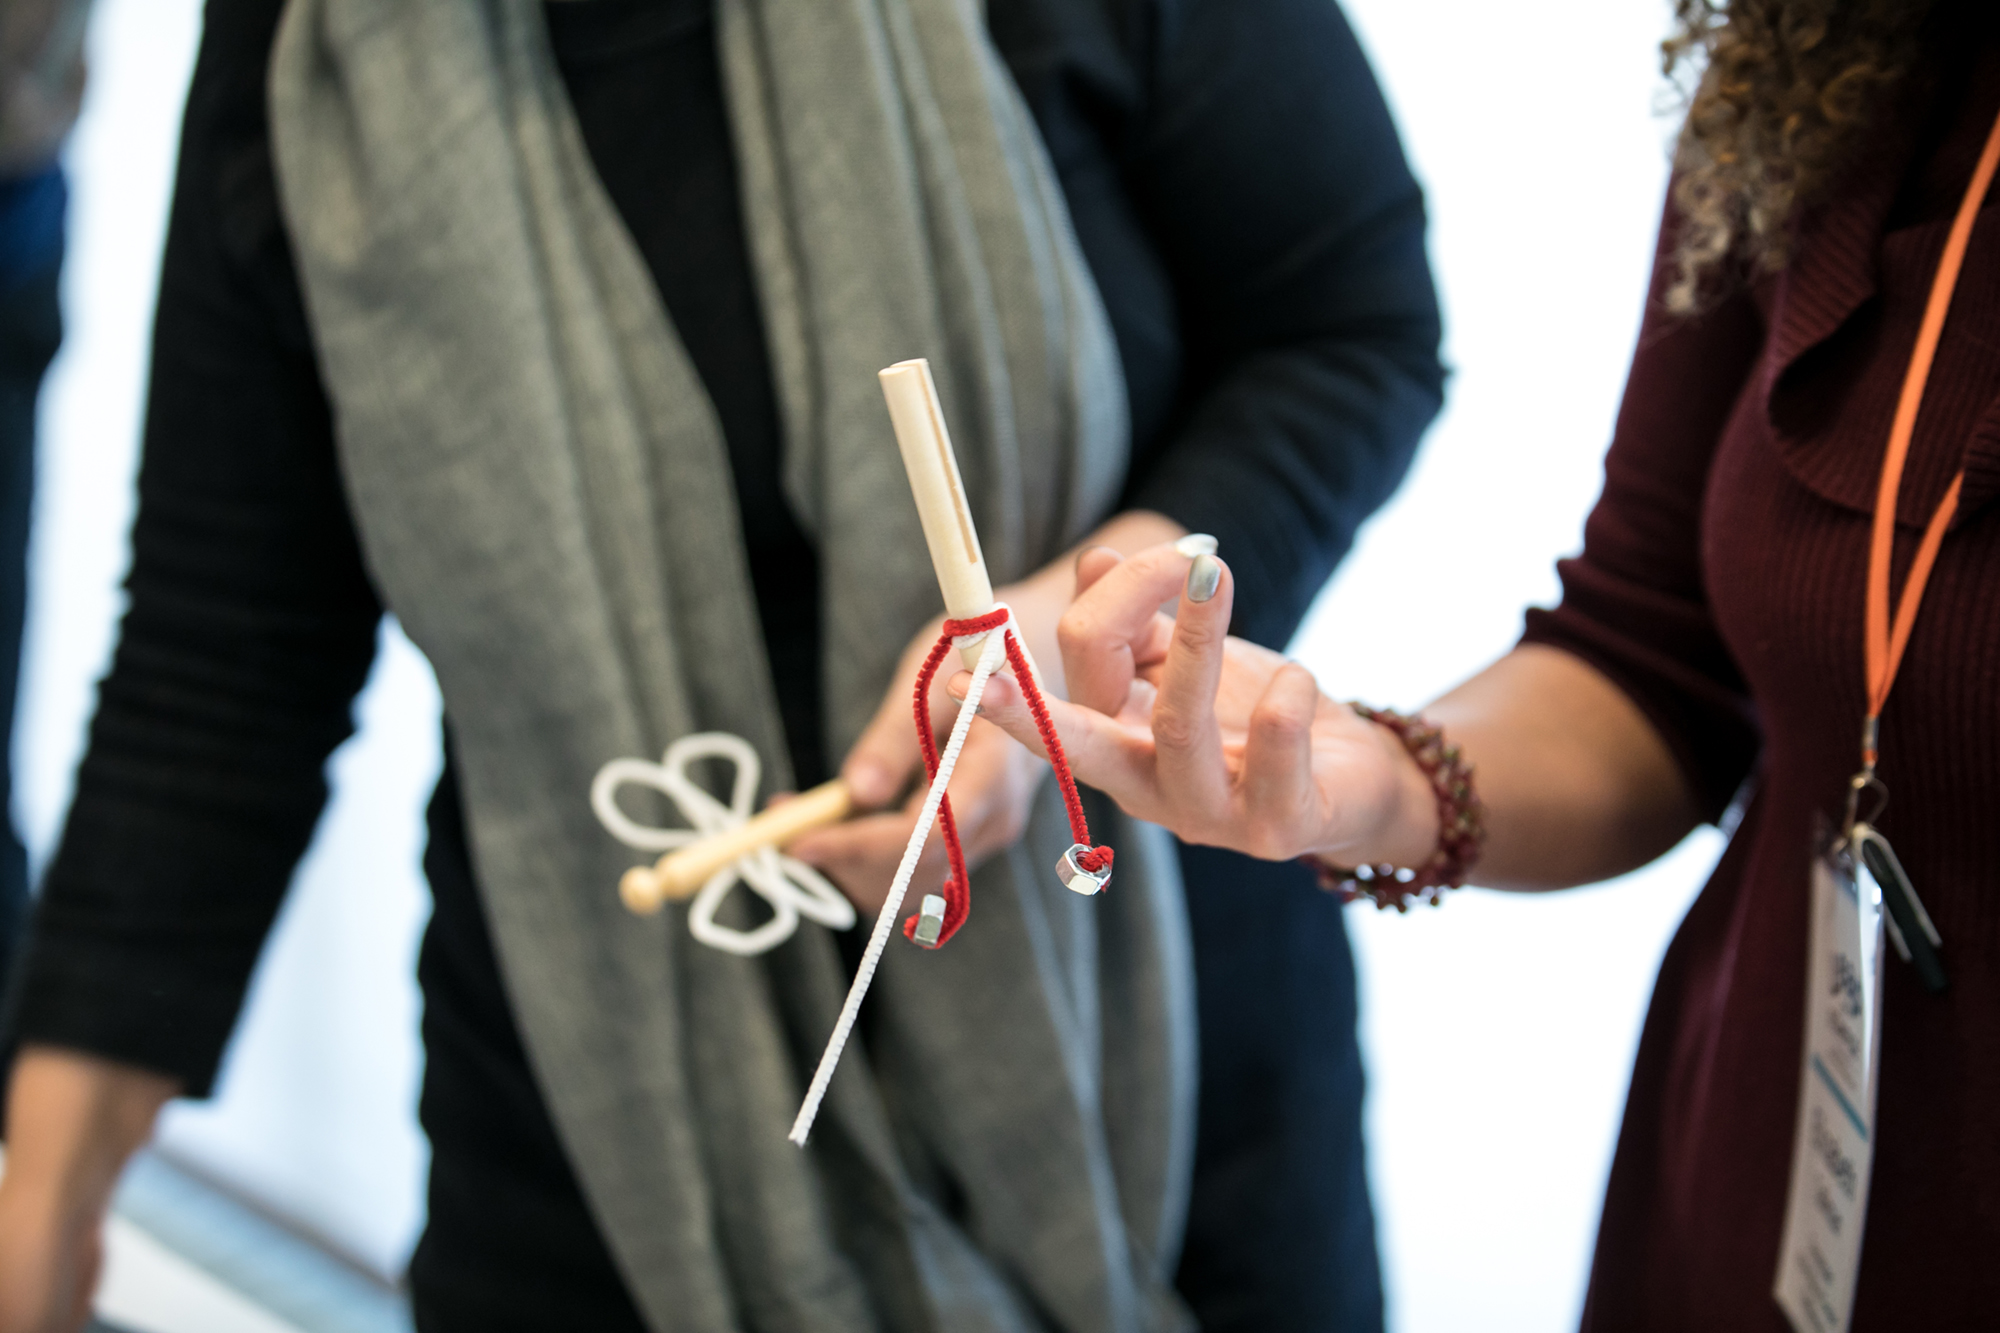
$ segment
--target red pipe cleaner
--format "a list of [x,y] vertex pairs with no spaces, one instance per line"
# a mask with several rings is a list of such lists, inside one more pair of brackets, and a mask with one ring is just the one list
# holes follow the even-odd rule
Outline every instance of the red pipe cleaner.
[[[929,690],[938,668],[954,646],[955,639],[999,630],[1005,637],[1005,652],[1041,737],[1063,796],[1074,842],[1089,849],[1075,859],[1084,870],[1095,872],[1109,868],[1115,852],[1108,846],[1093,846],[1082,804],[1064,752],[1034,674],[1020,644],[1008,610],[1004,606],[979,617],[945,621],[939,639],[928,654],[918,676],[912,705],[928,778],[936,778],[940,756],[930,723]],[[969,880],[948,794],[940,800],[939,821],[950,868],[941,893],[947,905],[937,947],[949,940],[969,916]],[[913,914],[904,921],[904,935],[913,939],[919,917]]]

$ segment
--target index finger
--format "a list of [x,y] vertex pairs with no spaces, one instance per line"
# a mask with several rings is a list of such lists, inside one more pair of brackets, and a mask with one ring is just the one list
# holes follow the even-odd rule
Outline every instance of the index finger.
[[[1078,782],[1102,791],[1129,812],[1148,819],[1158,803],[1152,780],[1151,747],[1143,737],[1114,719],[1047,694],[1042,701],[1070,771]],[[1041,759],[1051,758],[1020,686],[1009,676],[996,675],[988,680],[979,713]],[[971,676],[961,672],[949,683],[955,698],[961,696]]]
[[1059,621],[1057,631],[1069,694],[1074,701],[1111,716],[1121,710],[1135,672],[1135,662],[1147,655],[1156,636],[1166,627],[1158,609],[1177,595],[1190,567],[1190,557],[1172,544],[1153,547],[1113,566],[1076,597]]

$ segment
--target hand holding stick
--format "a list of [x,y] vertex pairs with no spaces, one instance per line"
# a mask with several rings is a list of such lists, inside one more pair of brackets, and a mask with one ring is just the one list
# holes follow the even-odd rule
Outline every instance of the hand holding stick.
[[[903,361],[880,372],[880,380],[950,619],[973,619],[994,610],[996,603],[927,361]],[[634,867],[620,879],[621,900],[634,913],[651,914],[666,902],[691,899],[711,876],[747,853],[769,846],[781,847],[809,831],[845,820],[854,807],[846,782],[836,779],[765,811],[741,826],[671,851],[651,867]],[[983,636],[961,646],[960,654],[968,669],[977,664]]]

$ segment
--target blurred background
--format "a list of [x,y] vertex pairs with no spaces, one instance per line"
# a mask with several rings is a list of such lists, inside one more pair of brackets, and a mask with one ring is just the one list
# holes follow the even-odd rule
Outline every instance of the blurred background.
[[[1431,203],[1431,246],[1447,318],[1448,404],[1407,486],[1366,532],[1293,647],[1332,694],[1412,709],[1506,649],[1518,632],[1520,608],[1555,598],[1552,560],[1578,546],[1636,330],[1673,128],[1656,62],[1666,0],[1544,0],[1531,14],[1479,0],[1348,0],[1344,8],[1373,56]],[[396,1328],[392,1291],[421,1223],[425,1146],[413,1119],[419,1062],[414,955],[429,901],[418,871],[422,806],[439,766],[436,689],[421,658],[392,628],[359,712],[360,732],[333,760],[334,798],[267,950],[215,1101],[172,1107],[157,1144],[123,1192],[101,1307],[106,1319],[148,1333]],[[1555,1331],[1574,1326],[1638,1025],[1664,944],[1720,848],[1708,829],[1645,872],[1596,888],[1534,898],[1465,891],[1442,910],[1402,916],[1352,909],[1370,1082],[1371,1166],[1395,1333]],[[72,188],[63,349],[45,386],[14,813],[38,868],[52,851],[119,612],[153,295],[182,102],[200,32],[200,0],[98,0],[87,39],[90,91],[65,155]]]

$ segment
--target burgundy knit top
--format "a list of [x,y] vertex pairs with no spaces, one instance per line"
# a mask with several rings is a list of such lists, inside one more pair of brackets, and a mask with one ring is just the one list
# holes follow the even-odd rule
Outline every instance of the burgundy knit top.
[[[1669,947],[1650,1005],[1603,1212],[1583,1324],[1588,1333],[1783,1331],[1789,1326],[1771,1297],[1789,1173],[1803,1034],[1810,845],[1815,812],[1838,825],[1864,714],[1863,608],[1870,514],[1892,413],[1946,232],[2000,104],[2000,29],[1966,5],[1950,5],[1910,106],[1859,160],[1840,196],[1808,220],[1791,267],[1691,321],[1649,307],[1582,556],[1561,563],[1565,597],[1556,611],[1531,613],[1526,640],[1561,647],[1591,662],[1638,702],[1673,749],[1712,818],[1741,793],[1747,804],[1726,853]],[[1990,197],[1978,221],[1921,412],[1900,499],[1895,589],[1929,517],[1962,462],[1967,482],[1882,723],[1881,772],[1892,799],[1877,823],[1891,840],[1942,935],[1950,989],[1932,996],[1893,953],[1885,960],[1883,1046],[1874,1168],[1853,1326],[1856,1331],[2000,1328],[2000,503],[2000,210]]]

